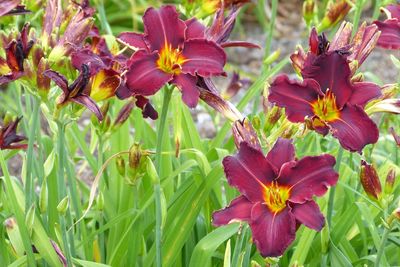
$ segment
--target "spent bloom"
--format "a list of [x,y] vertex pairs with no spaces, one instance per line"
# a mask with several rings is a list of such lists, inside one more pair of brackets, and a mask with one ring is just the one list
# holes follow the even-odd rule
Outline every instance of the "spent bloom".
[[328,187],[336,184],[339,175],[334,171],[335,160],[333,156],[326,154],[318,156],[308,156],[299,160],[295,160],[295,148],[290,140],[280,138],[266,156],[259,150],[244,142],[241,143],[238,154],[226,157],[223,161],[224,168],[228,183],[238,189],[241,195],[232,201],[229,206],[224,209],[217,211],[213,214],[213,224],[217,226],[224,225],[236,220],[249,222],[254,242],[263,257],[281,256],[286,249],[295,239],[296,225],[300,223],[312,229],[319,231],[323,228],[325,222],[318,206],[313,199],[314,196],[321,196],[325,194]]
[[7,123],[5,123],[5,125],[0,127],[0,148],[1,150],[8,149],[26,149],[28,145],[20,142],[27,140],[25,136],[19,135],[16,133],[18,125],[22,117],[20,117],[15,120]]
[[18,15],[23,14],[30,13],[30,11],[25,9],[25,7],[24,5],[20,5],[21,0],[2,0],[0,7],[0,18],[1,16],[12,15]]
[[24,26],[19,34],[18,34],[17,38],[12,40],[6,45],[5,49],[6,59],[0,58],[0,85],[8,83],[17,79],[24,75],[24,61],[28,56],[31,49],[34,43],[34,40],[28,40],[29,38],[28,34],[29,30],[29,25],[27,22]]
[[[284,107],[289,121],[294,122],[306,122],[318,133],[325,135],[331,132],[334,137],[338,139],[342,146],[347,150],[361,152],[366,145],[377,142],[379,134],[377,127],[364,110],[364,106],[371,100],[381,96],[381,90],[379,86],[371,82],[353,81],[353,72],[350,65],[349,57],[357,53],[360,57],[354,58],[361,63],[371,49],[361,45],[368,43],[367,39],[360,41],[360,50],[356,50],[353,45],[346,50],[342,48],[331,50],[329,44],[324,35],[318,36],[314,29],[310,38],[310,50],[305,57],[295,57],[301,64],[296,64],[304,81],[290,80],[287,75],[278,75],[271,85],[268,100],[280,107]],[[337,37],[334,43],[334,47],[340,47]],[[353,44],[359,42],[354,40]],[[301,58],[305,61],[299,60]]]
[[120,40],[132,47],[138,49],[128,61],[129,70],[126,74],[127,80],[127,85],[126,90],[130,91],[122,95],[130,95],[137,94],[145,96],[149,96],[155,94],[164,85],[168,83],[176,85],[182,92],[183,101],[190,107],[196,107],[199,97],[199,92],[196,85],[197,81],[197,76],[204,77],[210,77],[216,75],[225,75],[223,68],[226,61],[226,56],[224,51],[216,42],[202,38],[193,38],[185,21],[181,20],[174,6],[162,6],[159,10],[152,8],[147,9],[143,17],[143,21],[145,30],[144,34],[134,33],[131,32],[123,33],[119,36]]
[[53,80],[58,87],[62,89],[62,94],[58,100],[58,105],[62,106],[70,102],[74,102],[87,108],[96,115],[99,120],[103,120],[103,115],[100,109],[97,105],[95,101],[90,97],[90,91],[87,90],[90,79],[90,70],[88,65],[83,64],[80,71],[79,75],[70,85],[64,76],[57,72],[52,70],[48,70],[44,72],[44,75]]
[[400,49],[400,4],[392,4],[383,9],[388,18],[383,21],[379,21],[379,20],[372,22],[377,26],[381,32],[380,37],[378,41],[378,46],[388,49],[392,49],[396,50]]

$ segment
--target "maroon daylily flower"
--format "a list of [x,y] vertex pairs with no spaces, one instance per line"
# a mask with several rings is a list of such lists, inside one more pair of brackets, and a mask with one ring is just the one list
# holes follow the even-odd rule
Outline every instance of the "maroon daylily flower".
[[119,38],[124,42],[139,49],[138,51],[133,54],[128,63],[129,70],[126,75],[127,79],[127,88],[130,93],[121,93],[121,95],[130,95],[137,94],[145,96],[154,95],[165,83],[171,83],[177,86],[182,92],[183,101],[190,107],[194,107],[198,104],[199,92],[196,86],[197,80],[197,76],[204,77],[210,77],[216,75],[224,75],[223,67],[226,61],[226,56],[222,48],[214,42],[203,38],[190,38],[185,22],[181,20],[174,6],[163,6],[158,10],[151,8],[147,9],[143,17],[145,32],[144,34],[132,33],[122,33]]
[[25,149],[27,148],[27,144],[22,144],[19,142],[25,141],[27,138],[21,135],[17,135],[16,132],[18,125],[18,124],[22,118],[21,116],[14,121],[10,122],[6,125],[4,127],[0,127],[0,148],[1,150],[8,149]]
[[80,73],[76,80],[73,83],[69,85],[67,79],[62,75],[52,70],[48,70],[44,72],[44,75],[53,80],[57,86],[61,88],[63,92],[61,96],[58,101],[58,105],[63,105],[71,101],[83,106],[87,108],[96,115],[97,118],[101,121],[103,118],[102,112],[95,102],[90,96],[90,91],[87,90],[90,78],[90,71],[88,65],[82,65]]
[[324,135],[330,131],[339,141],[346,150],[361,152],[365,145],[377,142],[379,134],[377,127],[364,111],[364,106],[371,100],[381,95],[380,87],[374,83],[366,82],[351,82],[352,74],[348,59],[348,53],[342,50],[334,51],[329,51],[329,43],[321,36],[310,41],[311,51],[307,57],[301,70],[303,81],[290,80],[287,75],[281,75],[276,78],[271,85],[268,100],[285,109],[288,119],[292,122],[310,122],[313,129]]
[[290,140],[280,138],[265,158],[261,151],[252,147],[245,142],[241,143],[239,153],[234,156],[228,156],[223,161],[224,168],[229,184],[237,188],[242,195],[232,201],[229,206],[213,214],[213,224],[217,226],[224,225],[236,220],[249,222],[254,242],[263,257],[281,256],[286,249],[295,239],[296,224],[302,224],[319,232],[325,224],[324,217],[321,213],[318,206],[313,199],[314,196],[321,196],[325,194],[328,186],[332,186],[336,184],[339,175],[334,171],[335,159],[332,155],[325,154],[320,156],[306,157],[299,160],[295,160],[295,148]]
[[384,10],[389,19],[384,20],[383,22],[378,20],[373,22],[374,24],[378,26],[379,30],[381,31],[381,35],[378,41],[378,46],[388,49],[393,49],[397,50],[400,49],[400,4],[393,4],[387,6]]
[[0,58],[0,85],[13,81],[21,77],[24,73],[24,61],[28,56],[31,49],[34,43],[33,39],[28,41],[29,23],[26,23],[17,38],[13,40],[7,45],[5,49],[6,53],[6,59]]

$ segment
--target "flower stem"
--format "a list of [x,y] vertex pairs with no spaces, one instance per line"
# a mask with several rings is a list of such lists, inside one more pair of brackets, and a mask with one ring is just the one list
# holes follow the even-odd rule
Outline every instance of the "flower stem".
[[31,124],[29,128],[30,130],[28,137],[27,160],[27,167],[25,181],[25,192],[26,196],[25,201],[25,210],[27,211],[32,204],[33,199],[34,195],[33,170],[33,153],[34,143],[36,135],[36,131],[38,130],[40,104],[39,100],[35,97],[33,97],[33,113],[31,119]]
[[[332,226],[331,223],[332,218],[334,201],[336,189],[336,186],[332,186],[329,193],[328,205],[327,216],[327,223],[330,228]],[[338,173],[339,172],[340,166],[342,159],[343,153],[343,149],[344,148],[340,147],[338,152],[337,159],[335,167],[335,169]]]
[[157,168],[158,176],[158,181],[154,184],[154,188],[156,211],[156,267],[162,267],[161,261],[162,257],[161,243],[162,235],[161,222],[162,218],[161,209],[161,195],[160,180],[162,169],[161,159],[162,153],[162,143],[165,130],[167,116],[169,103],[171,99],[172,93],[173,88],[166,86],[164,89],[164,97],[162,106],[162,110],[158,129],[158,133],[156,151],[155,160]]
[[375,267],[379,267],[380,265],[380,261],[383,255],[385,249],[385,245],[391,229],[386,227],[385,228],[381,241],[381,243],[378,249],[376,260],[374,266]]
[[[65,150],[64,148],[65,144],[65,125],[63,122],[57,121],[58,129],[58,138],[57,142],[58,156],[58,183],[57,188],[58,193],[57,202],[59,203],[66,194],[65,185],[65,181],[64,163],[66,159]],[[64,251],[67,261],[67,265],[68,267],[72,266],[72,262],[71,251],[69,245],[66,228],[66,225],[64,215],[59,217],[62,234],[62,238],[64,246]]]
[[8,200],[9,198],[9,203],[12,208],[15,215],[16,219],[20,232],[21,237],[27,256],[27,262],[28,266],[36,266],[35,258],[33,253],[28,230],[26,226],[25,219],[23,212],[21,209],[23,207],[19,207],[18,202],[12,183],[8,168],[4,158],[3,152],[4,151],[0,150],[0,163],[1,167],[4,177],[6,193]]

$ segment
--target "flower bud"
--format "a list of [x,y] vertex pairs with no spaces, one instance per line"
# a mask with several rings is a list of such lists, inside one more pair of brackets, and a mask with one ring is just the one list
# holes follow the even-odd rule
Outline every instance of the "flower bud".
[[25,223],[27,227],[29,234],[32,235],[33,226],[35,218],[35,207],[33,203],[32,205],[28,211],[25,219]]
[[396,174],[395,170],[394,169],[390,169],[387,175],[385,183],[385,193],[387,194],[391,194],[393,191],[393,187],[395,182]]
[[57,210],[60,214],[64,215],[66,212],[69,206],[69,197],[67,196],[65,197],[61,200],[57,206]]
[[118,173],[122,176],[125,176],[125,172],[126,170],[125,166],[125,161],[123,157],[122,156],[118,156],[116,160],[116,165]]
[[8,238],[15,252],[18,256],[23,256],[25,252],[25,251],[19,228],[17,223],[14,217],[10,217],[4,221],[4,225],[7,232]]
[[400,146],[400,137],[395,131],[393,127],[390,127],[389,130],[393,137],[395,141],[395,142],[399,148]]
[[238,120],[234,122],[232,129],[234,140],[237,147],[238,148],[240,147],[240,143],[242,142],[246,142],[254,148],[260,150],[261,150],[261,146],[258,139],[257,135],[253,127],[247,118],[246,118],[242,121]]
[[98,197],[97,195],[96,204],[98,205],[96,205],[98,210],[101,211],[104,209],[104,196],[102,192],[99,192]]
[[310,25],[313,19],[316,6],[314,0],[305,0],[303,4],[303,17],[307,25]]
[[276,124],[281,117],[283,113],[281,108],[275,105],[272,108],[267,115],[267,123],[273,126],[274,125]]
[[383,99],[387,99],[396,97],[397,93],[399,92],[399,88],[397,84],[386,84],[381,87],[382,94],[381,98]]
[[379,201],[381,196],[382,189],[381,188],[381,184],[377,173],[375,168],[370,164],[369,164],[363,160],[362,159],[361,166],[360,177],[361,183],[364,189],[364,190],[367,194],[372,200]]
[[139,143],[134,143],[131,147],[129,151],[129,166],[134,169],[138,167],[140,163],[142,156],[142,152]]
[[281,53],[281,50],[279,49],[275,51],[270,54],[264,61],[264,65],[270,65],[278,59]]
[[131,112],[135,105],[134,101],[130,101],[124,105],[119,112],[113,124],[113,128],[117,128],[124,124],[125,122],[129,117],[131,113]]
[[351,7],[347,1],[348,0],[344,0],[334,1],[330,0],[327,5],[325,14],[321,22],[318,27],[318,32],[320,32],[335,25],[336,24],[345,17],[351,8]]

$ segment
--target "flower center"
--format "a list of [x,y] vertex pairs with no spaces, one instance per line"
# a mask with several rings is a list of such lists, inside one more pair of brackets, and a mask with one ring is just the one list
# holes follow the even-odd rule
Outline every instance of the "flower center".
[[322,120],[326,122],[332,122],[340,118],[340,113],[338,107],[336,103],[336,98],[332,92],[328,89],[324,97],[318,97],[318,99],[311,104],[314,114],[320,118]]
[[272,212],[277,213],[284,209],[286,206],[286,201],[287,201],[289,197],[290,189],[286,187],[278,185],[274,180],[271,184],[265,187],[264,195],[264,199],[265,203],[267,206],[271,211]]
[[165,44],[164,49],[163,47],[159,53],[159,57],[157,61],[157,64],[158,68],[167,73],[176,75],[180,73],[181,71],[181,65],[185,62],[185,58],[181,55],[181,51],[179,49],[175,49],[170,46],[172,45]]

